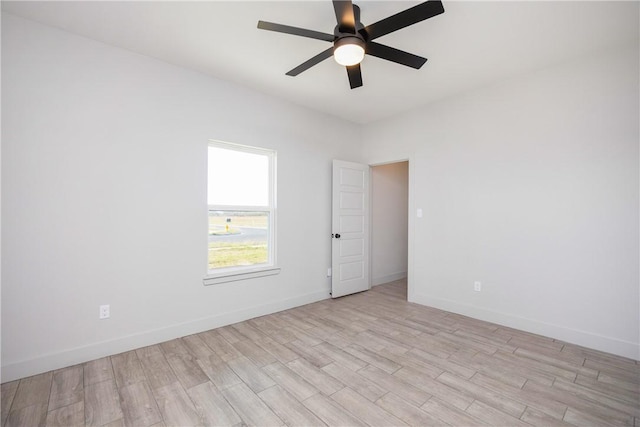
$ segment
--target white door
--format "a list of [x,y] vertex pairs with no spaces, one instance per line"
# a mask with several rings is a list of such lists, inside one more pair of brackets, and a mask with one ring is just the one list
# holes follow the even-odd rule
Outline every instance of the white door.
[[332,203],[332,297],[334,298],[370,289],[369,274],[369,166],[345,161],[333,160]]

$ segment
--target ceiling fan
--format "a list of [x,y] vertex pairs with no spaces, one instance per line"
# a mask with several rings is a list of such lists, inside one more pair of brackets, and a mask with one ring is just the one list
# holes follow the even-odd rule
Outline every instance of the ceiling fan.
[[366,54],[417,69],[419,69],[428,59],[407,52],[374,42],[375,39],[445,12],[440,0],[429,0],[365,27],[360,21],[360,8],[349,0],[332,0],[337,22],[333,34],[263,21],[258,21],[257,28],[331,42],[333,46],[325,50],[286,73],[290,76],[296,76],[333,55],[336,61],[346,67],[351,89],[363,86],[360,64]]

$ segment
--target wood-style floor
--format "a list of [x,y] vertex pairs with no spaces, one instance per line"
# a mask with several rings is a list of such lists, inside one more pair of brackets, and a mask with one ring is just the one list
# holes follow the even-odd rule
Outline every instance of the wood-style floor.
[[327,300],[175,340],[8,383],[2,384],[2,425],[98,426],[285,425],[396,426],[400,425],[585,426],[623,425],[640,427],[640,364],[631,360],[438,310],[406,302],[406,283],[396,281],[367,292],[334,300]]

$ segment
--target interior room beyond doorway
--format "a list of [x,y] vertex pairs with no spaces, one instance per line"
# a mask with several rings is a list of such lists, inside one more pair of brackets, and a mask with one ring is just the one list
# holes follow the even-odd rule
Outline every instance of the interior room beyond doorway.
[[409,161],[401,161],[371,166],[371,285],[375,286],[407,278],[408,252],[408,187]]

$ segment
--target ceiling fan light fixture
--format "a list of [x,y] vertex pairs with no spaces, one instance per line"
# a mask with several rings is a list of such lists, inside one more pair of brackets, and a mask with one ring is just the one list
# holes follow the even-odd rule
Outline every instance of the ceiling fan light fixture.
[[390,16],[366,26],[360,20],[360,8],[350,0],[332,0],[337,23],[332,34],[302,28],[262,21],[258,21],[258,29],[266,30],[330,42],[332,45],[286,73],[286,75],[294,77],[334,55],[335,62],[346,67],[351,89],[359,88],[363,85],[360,63],[366,54],[388,61],[419,70],[428,59],[373,41],[378,38],[415,24],[443,13],[444,9],[441,0],[428,0]]
[[347,36],[349,37],[344,37],[336,41],[334,45],[334,58],[337,63],[344,66],[352,66],[360,63],[363,59],[365,54],[365,50],[364,48],[365,44],[363,40],[357,37]]

